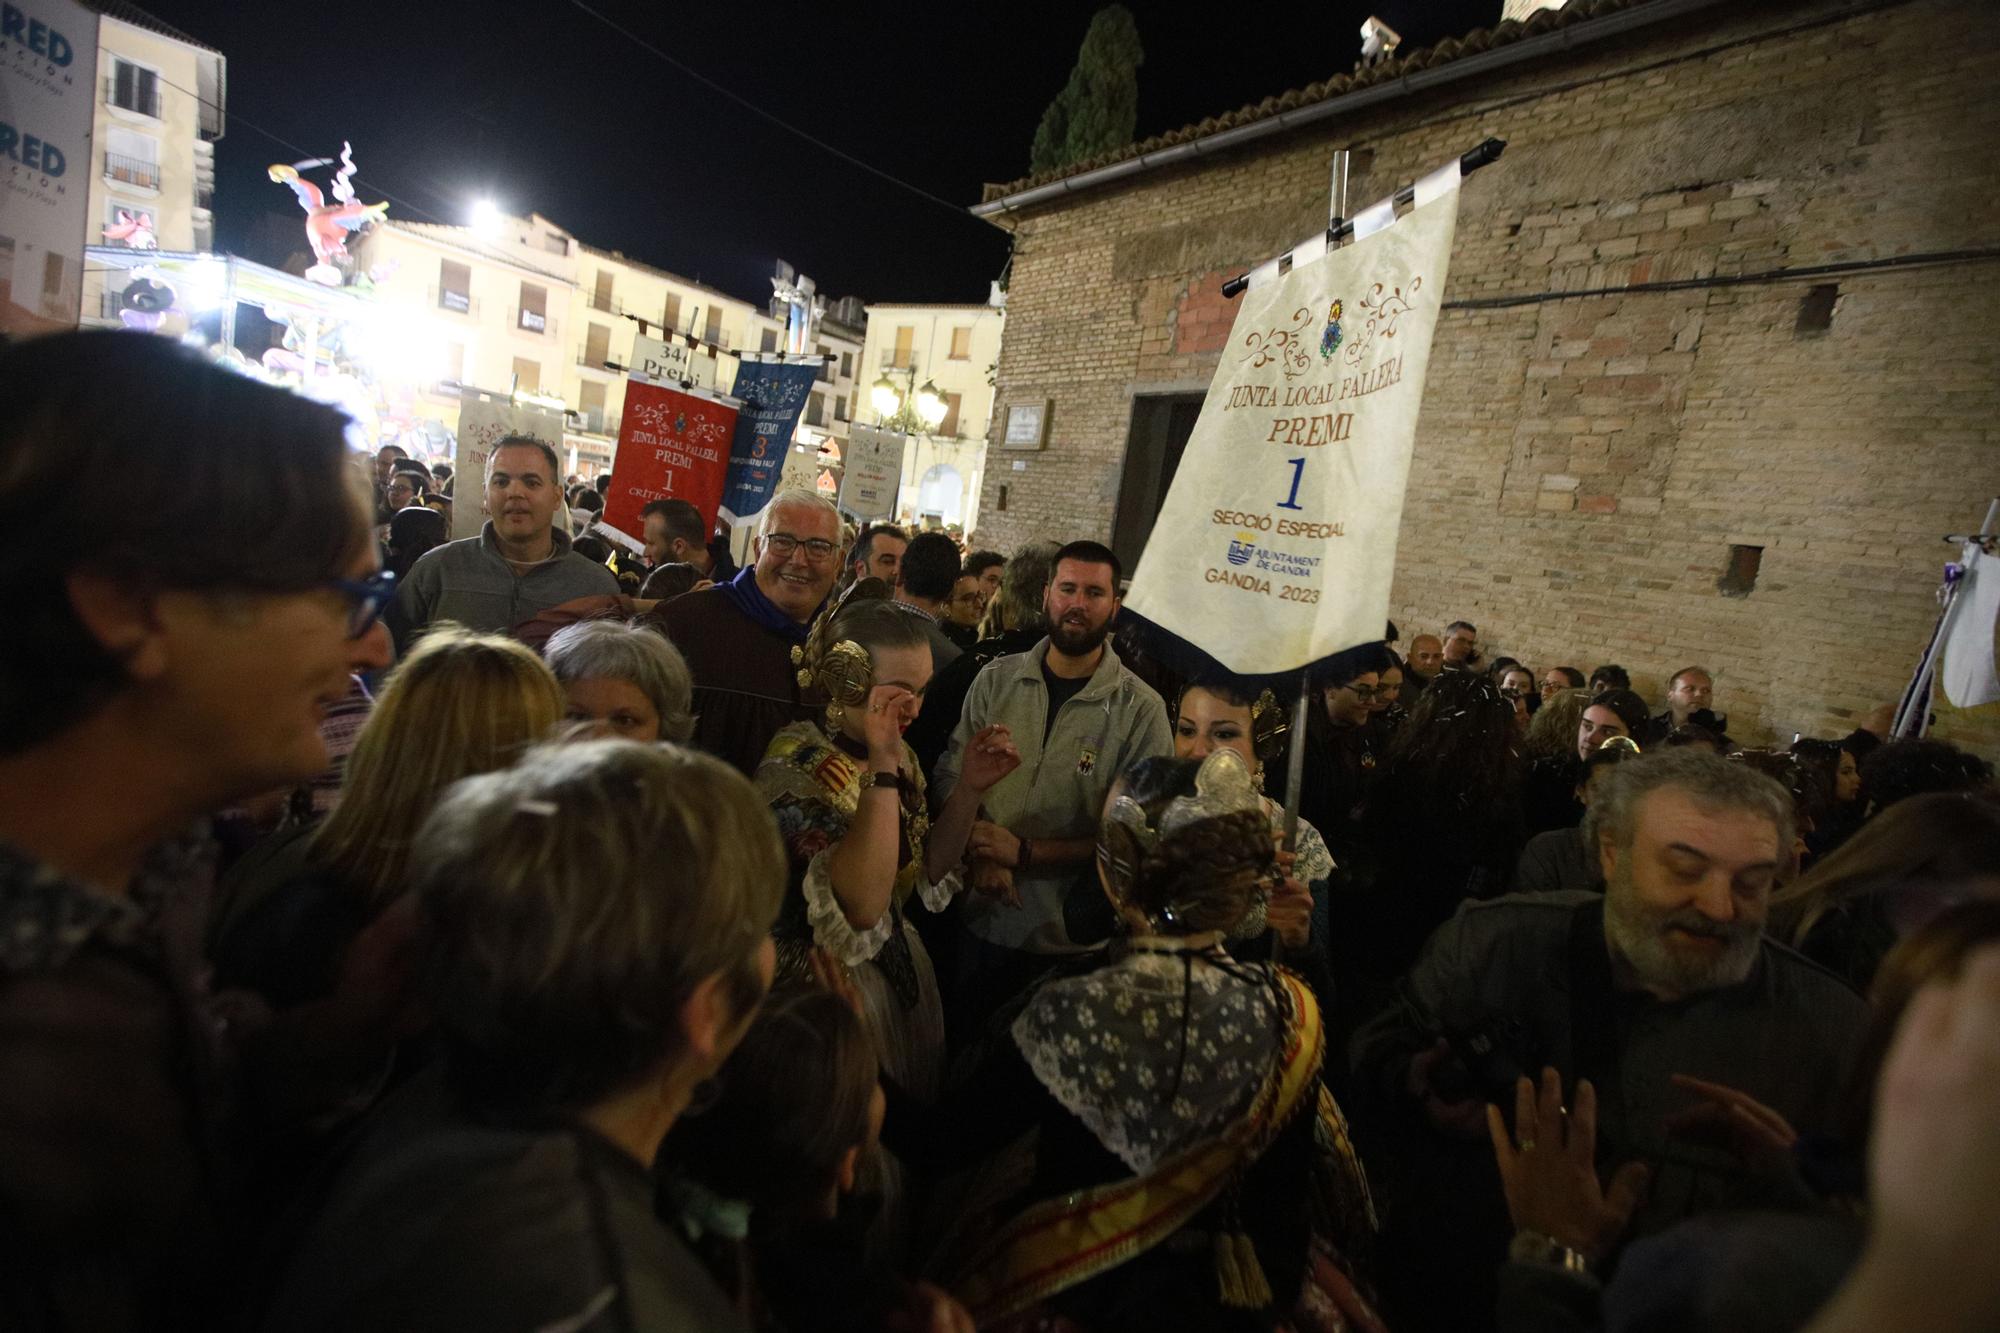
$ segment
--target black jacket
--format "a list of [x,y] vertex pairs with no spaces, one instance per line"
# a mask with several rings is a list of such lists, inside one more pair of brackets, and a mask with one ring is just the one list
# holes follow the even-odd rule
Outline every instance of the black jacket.
[[583,1333],[689,1333],[748,1329],[709,1274],[656,1216],[653,1177],[640,1163],[581,1125],[512,1124],[461,1106],[434,1070],[413,1080],[377,1111],[291,1264],[263,1326],[288,1333],[391,1329],[445,1333],[561,1326]]
[[1574,794],[1583,774],[1583,763],[1573,756],[1537,758],[1529,767],[1523,791],[1525,831],[1529,837],[1555,829],[1575,828],[1581,823],[1584,808]]
[[1691,1215],[1762,1202],[1758,1188],[1727,1155],[1666,1139],[1663,1120],[1695,1099],[1670,1085],[1671,1074],[1684,1073],[1737,1088],[1777,1111],[1805,1135],[1830,1127],[1850,1056],[1867,1014],[1863,1001],[1838,978],[1767,938],[1746,981],[1669,1004],[1642,993],[1613,990],[1603,930],[1604,899],[1584,894],[1540,894],[1468,904],[1432,937],[1403,986],[1399,1000],[1358,1032],[1352,1042],[1356,1128],[1399,1199],[1388,1223],[1408,1302],[1451,1290],[1450,1309],[1491,1311],[1495,1266],[1504,1257],[1509,1230],[1490,1143],[1442,1137],[1402,1091],[1412,1057],[1444,1033],[1487,1034],[1504,1058],[1487,1062],[1497,1084],[1506,1064],[1527,1070],[1553,1065],[1571,1089],[1579,1077],[1591,1077],[1599,1096],[1598,1163],[1602,1177],[1635,1158],[1652,1164],[1653,1181],[1631,1229],[1634,1237],[1648,1236]]

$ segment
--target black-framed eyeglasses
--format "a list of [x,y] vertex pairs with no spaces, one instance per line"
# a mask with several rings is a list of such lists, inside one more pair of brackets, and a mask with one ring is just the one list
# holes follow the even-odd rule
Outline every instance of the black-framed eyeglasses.
[[348,630],[349,639],[359,638],[372,628],[388,603],[394,596],[396,576],[393,572],[384,570],[375,573],[365,580],[329,580],[326,586],[348,598],[350,604]]
[[801,539],[787,533],[770,533],[764,537],[765,547],[782,560],[788,560],[798,550],[803,548],[809,560],[814,563],[822,563],[831,558],[836,549],[835,543],[822,539]]
[[1373,686],[1356,684],[1348,684],[1345,688],[1352,692],[1360,699],[1364,701],[1371,700],[1384,692],[1386,688],[1378,685]]

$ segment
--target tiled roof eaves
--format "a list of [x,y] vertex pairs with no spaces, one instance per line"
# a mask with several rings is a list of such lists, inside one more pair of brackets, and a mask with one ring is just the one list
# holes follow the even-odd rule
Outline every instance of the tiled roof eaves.
[[126,0],[84,0],[85,6],[99,13],[218,56],[224,55],[219,49],[175,28]]
[[1004,307],[982,302],[957,303],[895,302],[869,302],[863,308],[871,313],[878,310],[936,310],[959,311],[991,311],[999,313],[1004,312]]
[[1019,193],[1179,145],[1194,142],[1416,73],[1619,11],[1649,4],[1654,0],[1571,0],[1560,9],[1539,10],[1524,21],[1506,20],[1490,28],[1476,29],[1459,38],[1448,38],[1429,47],[1300,88],[1069,165],[1004,184],[987,184],[982,191],[982,204],[989,204]]
[[762,308],[758,304],[709,285],[648,263],[578,240],[577,245],[582,252],[641,270],[660,278],[737,304],[750,306],[753,310]]
[[466,229],[449,225],[417,222],[389,217],[382,223],[389,228],[441,243],[481,259],[542,277],[554,283],[575,287],[575,279],[539,268],[522,260],[491,250],[466,239]]

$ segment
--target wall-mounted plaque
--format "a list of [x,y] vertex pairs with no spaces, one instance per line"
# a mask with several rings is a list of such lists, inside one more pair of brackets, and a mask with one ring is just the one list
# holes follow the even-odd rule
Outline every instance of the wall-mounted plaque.
[[1046,446],[1050,400],[1045,398],[1031,402],[1011,404],[1007,408],[1005,429],[1002,444],[1005,449],[1040,450]]

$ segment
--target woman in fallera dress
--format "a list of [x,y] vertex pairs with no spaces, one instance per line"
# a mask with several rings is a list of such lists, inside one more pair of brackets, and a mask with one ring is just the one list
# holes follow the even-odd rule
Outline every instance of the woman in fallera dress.
[[1285,967],[1232,959],[1225,942],[1252,902],[1278,878],[1275,845],[1262,799],[1241,756],[1225,747],[1201,761],[1155,757],[1134,766],[1114,788],[1100,828],[1099,879],[1123,926],[1117,939],[1039,983],[1003,1021],[975,1074],[918,1123],[892,1121],[884,1135],[938,1168],[976,1168],[945,1215],[958,1219],[934,1266],[984,1329],[1157,1330],[1381,1329],[1348,1260],[1365,1249],[1375,1227],[1372,1204],[1341,1113],[1320,1080],[1326,1033],[1312,989]]

